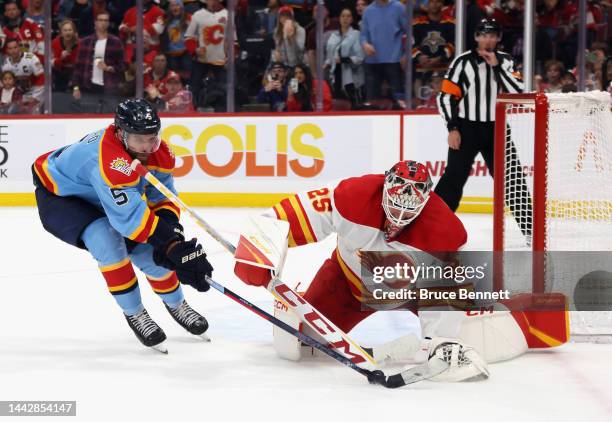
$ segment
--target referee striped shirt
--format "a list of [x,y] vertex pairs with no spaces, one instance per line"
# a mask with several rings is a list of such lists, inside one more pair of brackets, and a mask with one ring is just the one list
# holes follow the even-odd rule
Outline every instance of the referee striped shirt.
[[487,64],[485,60],[479,56],[476,50],[470,50],[456,57],[451,64],[442,83],[441,91],[437,100],[438,108],[445,121],[449,130],[456,128],[458,119],[482,122],[490,122],[495,120],[495,106],[497,94],[501,92],[512,93],[520,93],[523,89],[523,83],[520,73],[515,71],[512,57],[506,53],[497,51],[498,65],[493,67]]

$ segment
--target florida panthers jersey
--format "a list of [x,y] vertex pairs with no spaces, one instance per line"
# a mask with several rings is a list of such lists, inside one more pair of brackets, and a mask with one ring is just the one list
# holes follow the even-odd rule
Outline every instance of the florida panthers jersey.
[[43,101],[45,79],[44,78],[44,69],[40,61],[37,56],[31,53],[23,53],[19,61],[15,63],[8,57],[6,57],[2,65],[2,71],[10,71],[14,73],[17,81],[17,83],[24,93],[25,95],[29,95],[40,101]]
[[456,216],[436,194],[432,192],[427,203],[417,218],[402,230],[398,236],[391,241],[385,241],[384,225],[386,218],[382,205],[384,175],[380,174],[345,179],[335,186],[301,193],[285,199],[268,211],[267,215],[289,222],[290,226],[289,239],[289,246],[293,247],[319,241],[325,238],[332,233],[337,233],[337,247],[334,252],[345,276],[349,280],[352,293],[358,300],[363,300],[366,289],[361,278],[361,266],[360,251],[406,251],[453,252],[458,250],[467,242],[467,234],[461,222]]
[[[206,51],[205,58],[203,62],[218,65],[223,65],[226,60],[225,43],[226,29],[228,18],[227,9],[224,8],[216,12],[211,12],[205,9],[201,9],[194,13],[185,34],[186,44],[186,48],[193,54],[196,47],[205,47]],[[202,62],[201,58],[197,58],[198,61]]]
[[[105,129],[91,133],[84,137],[79,142],[42,155],[34,163],[35,172],[47,190],[59,196],[77,196],[96,206],[106,214],[112,227],[125,237],[138,242],[145,243],[156,228],[159,220],[154,211],[162,208],[170,210],[178,216],[180,210],[130,168],[131,158],[116,135],[114,124]],[[172,191],[176,193],[173,183],[172,171],[176,160],[164,141],[158,150],[149,157],[146,167],[163,183]]]

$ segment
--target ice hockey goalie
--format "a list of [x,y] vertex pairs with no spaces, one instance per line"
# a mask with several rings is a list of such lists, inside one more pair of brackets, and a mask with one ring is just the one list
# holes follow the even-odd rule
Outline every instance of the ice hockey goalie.
[[[264,266],[237,259],[234,273],[246,284],[264,286],[282,270],[284,249],[320,241],[333,233],[337,233],[337,247],[321,266],[302,297],[347,334],[361,321],[381,309],[388,309],[395,305],[381,302],[373,306],[372,289],[362,278],[365,252],[401,252],[420,251],[444,260],[452,260],[453,252],[459,251],[467,241],[467,234],[460,220],[432,190],[432,182],[426,167],[416,161],[400,161],[384,174],[371,174],[346,179],[333,186],[300,193],[283,200],[265,213],[260,224],[267,226],[262,231],[277,250],[276,261]],[[442,380],[455,381],[488,375],[486,363],[509,359],[521,354],[531,347],[549,347],[564,343],[567,339],[565,312],[532,315],[528,312],[512,311],[502,304],[481,313],[456,304],[417,301],[407,306],[420,318],[422,337],[411,334],[371,349],[377,362],[419,362],[433,355],[440,344],[455,343],[479,363],[476,368],[458,371]],[[297,361],[301,355],[299,343],[283,332],[275,331],[275,346],[280,356]],[[282,304],[277,304],[275,311],[276,316],[312,335]],[[276,240],[271,240],[274,225],[265,222],[265,218],[288,222],[288,233],[280,234]],[[255,248],[242,235],[238,248]]]

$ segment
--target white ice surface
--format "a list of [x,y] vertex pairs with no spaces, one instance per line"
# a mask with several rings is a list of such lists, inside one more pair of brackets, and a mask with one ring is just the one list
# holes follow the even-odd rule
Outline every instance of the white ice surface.
[[[187,300],[209,319],[212,342],[207,344],[183,332],[171,319],[142,276],[140,285],[146,308],[168,335],[168,356],[144,348],[133,336],[90,256],[57,240],[43,231],[34,208],[2,208],[0,214],[0,400],[77,400],[77,420],[90,421],[286,421],[366,420],[371,421],[467,421],[612,421],[612,345],[569,344],[556,349],[528,354],[512,361],[490,366],[492,377],[486,382],[447,384],[424,382],[395,391],[368,385],[362,376],[325,357],[294,363],[278,359],[273,349],[270,324],[214,290],[204,295],[185,287]],[[231,257],[187,219],[183,219],[188,235],[198,236],[203,242],[215,267],[214,279],[271,312],[271,299],[265,290],[244,286],[233,276]],[[366,345],[389,340],[419,327],[412,316],[402,312],[378,313],[357,327],[351,335]],[[320,244],[290,251],[284,277],[289,284],[307,284],[334,246],[334,238]],[[199,209],[199,213],[233,242],[242,217],[253,209]],[[490,215],[461,215],[470,237],[468,249],[490,249],[492,230]]]

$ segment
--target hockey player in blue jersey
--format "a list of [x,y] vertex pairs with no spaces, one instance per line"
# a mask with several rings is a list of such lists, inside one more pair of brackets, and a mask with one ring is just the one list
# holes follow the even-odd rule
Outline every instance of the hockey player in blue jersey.
[[189,284],[199,291],[209,290],[204,276],[210,276],[213,269],[197,239],[186,241],[179,220],[180,210],[130,168],[131,161],[137,158],[175,194],[172,173],[176,161],[166,143],[159,139],[160,120],[155,110],[145,100],[129,99],[120,103],[117,109],[114,123],[103,129],[89,134],[78,142],[47,153],[39,157],[33,165],[35,192],[40,218],[45,229],[58,238],[74,246],[88,250],[97,262],[110,292],[123,311],[127,321],[139,340],[146,346],[165,352],[165,333],[150,317],[142,303],[137,279],[132,264],[136,265],[145,275],[152,288],[161,298],[172,317],[189,332],[206,338],[207,320],[186,304],[180,284]]

